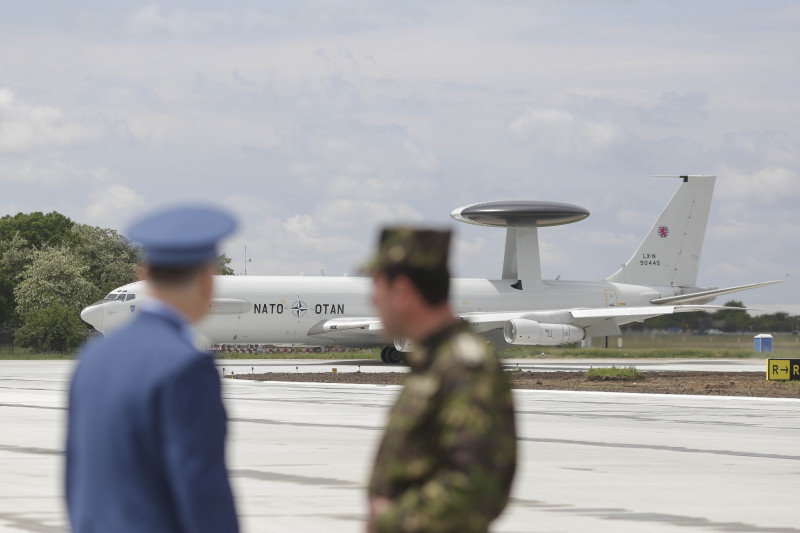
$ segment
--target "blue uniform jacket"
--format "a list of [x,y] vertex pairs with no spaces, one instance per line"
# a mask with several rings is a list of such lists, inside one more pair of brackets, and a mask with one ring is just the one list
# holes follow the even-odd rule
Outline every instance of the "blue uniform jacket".
[[73,532],[237,532],[238,524],[224,460],[226,428],[226,416],[221,400],[221,384],[212,357],[195,349],[190,343],[177,316],[142,311],[130,325],[86,347],[74,373],[70,390],[66,461],[66,496]]

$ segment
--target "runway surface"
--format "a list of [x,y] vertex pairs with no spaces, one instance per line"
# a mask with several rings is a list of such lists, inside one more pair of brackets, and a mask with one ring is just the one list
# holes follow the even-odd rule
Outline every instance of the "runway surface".
[[[520,441],[520,463],[511,504],[492,529],[498,532],[559,531],[670,532],[705,531],[800,533],[797,504],[800,487],[800,400],[788,400],[540,391],[515,391]],[[306,383],[259,383],[224,380],[224,396],[230,420],[229,468],[244,531],[363,531],[365,514],[364,486],[385,418],[399,387],[363,385],[326,385]],[[71,362],[0,361],[0,531],[64,531],[66,524],[61,485],[66,392]]]
[[[527,358],[525,359],[506,359],[502,362],[507,369],[519,368],[528,371],[586,371],[593,367],[632,366],[644,371],[700,371],[723,372],[766,372],[766,359],[604,359],[567,359]],[[246,373],[283,372],[331,372],[334,367],[339,372],[405,372],[409,369],[403,365],[389,365],[377,360],[343,360],[329,359],[307,360],[222,359],[217,362],[218,366],[225,371],[225,375]]]

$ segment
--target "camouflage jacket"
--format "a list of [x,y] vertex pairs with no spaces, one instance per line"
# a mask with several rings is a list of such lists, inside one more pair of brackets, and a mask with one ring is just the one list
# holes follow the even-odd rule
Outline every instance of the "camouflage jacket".
[[376,527],[379,532],[484,532],[506,505],[516,465],[516,439],[512,396],[508,382],[496,357],[485,341],[473,333],[464,322],[459,321],[434,335],[407,357],[411,370],[401,394],[391,412],[385,433],[377,454],[369,487],[369,495],[391,499],[391,507],[377,518]]

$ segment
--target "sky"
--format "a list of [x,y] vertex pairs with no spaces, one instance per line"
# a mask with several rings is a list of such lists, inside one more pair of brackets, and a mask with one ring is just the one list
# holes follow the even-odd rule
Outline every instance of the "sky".
[[223,245],[235,271],[261,275],[353,275],[371,251],[383,224],[410,223],[451,227],[457,232],[450,266],[457,277],[500,277],[505,231],[457,223],[448,214],[458,206],[492,200],[537,200],[573,203],[590,210],[590,218],[575,224],[539,230],[544,278],[599,280],[613,273],[631,256],[680,182],[657,174],[712,174],[718,176],[697,284],[723,287],[789,277],[790,283],[738,294],[745,303],[800,304],[800,4],[792,1],[497,1],[265,1],[247,0],[162,2],[42,1],[6,5],[0,25],[0,215],[56,210],[79,222],[126,231],[131,222],[156,209],[185,202],[223,206],[237,215],[241,229]]

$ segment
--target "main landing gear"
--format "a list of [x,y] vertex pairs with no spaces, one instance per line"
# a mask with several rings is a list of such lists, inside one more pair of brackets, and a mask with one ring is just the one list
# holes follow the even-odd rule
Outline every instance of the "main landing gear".
[[399,364],[403,362],[403,352],[398,351],[394,346],[383,347],[380,353],[381,359],[384,363],[393,364]]

